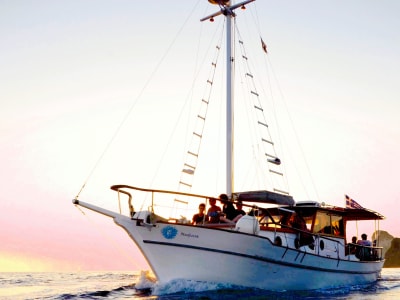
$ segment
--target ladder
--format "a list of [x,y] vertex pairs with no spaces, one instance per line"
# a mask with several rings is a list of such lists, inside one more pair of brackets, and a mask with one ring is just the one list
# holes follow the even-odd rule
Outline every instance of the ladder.
[[265,118],[265,114],[260,101],[260,97],[255,85],[254,78],[251,72],[243,41],[239,40],[240,49],[245,68],[245,75],[244,75],[253,105],[259,130],[259,135],[261,147],[266,160],[267,172],[270,173],[266,176],[270,179],[273,191],[283,194],[288,195],[286,178],[285,180],[283,169],[280,158],[277,156],[274,142],[273,142],[269,128]]
[[[200,102],[200,105],[196,119],[194,130],[192,134],[190,143],[181,172],[179,183],[178,191],[183,192],[190,193],[193,183],[194,176],[196,171],[199,154],[206,120],[210,100],[211,96],[214,78],[216,71],[217,63],[221,47],[216,45],[213,61],[212,61],[208,77],[204,94]],[[175,198],[173,206],[173,215],[185,215],[184,213],[189,202],[181,196],[180,198]]]

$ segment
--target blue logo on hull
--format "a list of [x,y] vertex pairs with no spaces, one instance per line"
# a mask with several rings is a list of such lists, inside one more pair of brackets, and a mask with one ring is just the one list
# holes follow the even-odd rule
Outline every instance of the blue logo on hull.
[[169,226],[164,227],[161,231],[163,236],[167,239],[174,239],[176,236],[178,232],[178,231],[175,227],[171,226],[167,225]]

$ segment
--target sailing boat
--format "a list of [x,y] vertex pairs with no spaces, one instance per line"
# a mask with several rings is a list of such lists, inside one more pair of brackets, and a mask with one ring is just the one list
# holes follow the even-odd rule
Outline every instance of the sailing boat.
[[[160,283],[166,283],[176,279],[184,279],[205,282],[216,282],[272,290],[303,290],[328,288],[370,283],[378,280],[384,261],[381,247],[358,245],[346,242],[346,228],[351,221],[370,220],[375,221],[385,218],[378,213],[361,207],[336,207],[313,201],[296,201],[288,193],[281,189],[238,192],[234,190],[233,179],[233,79],[232,23],[236,16],[236,10],[254,1],[250,0],[235,4],[225,0],[208,0],[212,4],[218,6],[218,11],[200,20],[214,20],[217,16],[226,18],[227,71],[226,80],[227,105],[226,144],[226,189],[223,198],[218,199],[225,204],[242,203],[250,212],[239,215],[237,221],[229,220],[218,212],[204,217],[202,221],[193,224],[184,209],[202,203],[208,206],[217,199],[208,195],[195,194],[185,191],[177,191],[143,188],[127,185],[114,185],[110,188],[126,201],[125,205],[129,208],[129,213],[116,212],[80,200],[76,197],[72,203],[112,218],[116,224],[124,229],[140,250]],[[173,200],[177,217],[166,217],[157,211],[157,201]],[[274,152],[264,153],[270,166],[269,172],[279,177],[283,174],[277,168],[282,164],[280,159]],[[184,175],[192,176],[196,171],[195,163],[184,164]],[[150,198],[149,208],[137,211],[133,208],[145,198]],[[181,184],[190,188],[191,183],[182,177]],[[198,152],[188,152],[192,160],[197,158]],[[266,138],[263,142],[267,145],[274,145]],[[211,222],[211,217],[217,218],[217,222]],[[255,106],[257,111],[262,112],[261,107]],[[266,127],[263,121],[259,121],[260,125]],[[199,114],[199,119],[204,120],[203,116]]]

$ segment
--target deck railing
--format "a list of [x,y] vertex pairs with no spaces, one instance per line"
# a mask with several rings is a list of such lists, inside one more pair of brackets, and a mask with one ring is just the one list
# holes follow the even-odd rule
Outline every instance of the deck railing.
[[383,247],[369,246],[359,245],[361,244],[348,243],[346,246],[346,253],[350,255],[354,255],[359,259],[362,261],[377,261],[382,260]]

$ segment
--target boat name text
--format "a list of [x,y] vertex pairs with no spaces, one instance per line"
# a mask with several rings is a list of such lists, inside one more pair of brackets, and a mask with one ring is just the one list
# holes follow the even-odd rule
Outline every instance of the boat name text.
[[200,237],[196,234],[186,233],[181,232],[181,235],[189,238],[198,238]]

